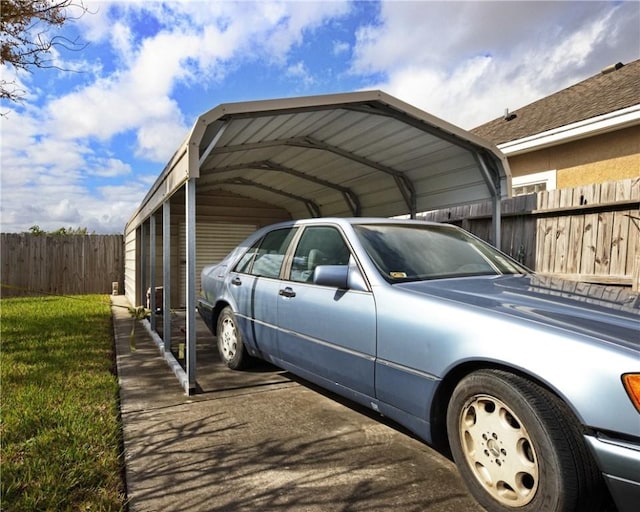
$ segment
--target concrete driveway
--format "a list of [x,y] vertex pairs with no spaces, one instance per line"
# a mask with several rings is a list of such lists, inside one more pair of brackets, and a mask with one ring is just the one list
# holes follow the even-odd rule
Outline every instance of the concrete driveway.
[[390,422],[273,366],[262,364],[249,371],[233,373],[220,362],[214,349],[214,339],[202,324],[198,331],[198,383],[202,391],[195,396],[187,397],[144,328],[137,327],[135,352],[128,347],[131,322],[124,297],[114,297],[113,307],[125,448],[126,472],[131,511],[389,511],[469,512],[482,510],[467,493],[455,467],[450,461]]

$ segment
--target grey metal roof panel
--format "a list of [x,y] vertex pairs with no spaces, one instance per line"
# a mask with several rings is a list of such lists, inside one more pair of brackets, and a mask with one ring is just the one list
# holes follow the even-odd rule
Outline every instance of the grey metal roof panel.
[[130,225],[142,222],[144,214],[156,209],[190,177],[198,178],[198,187],[204,190],[219,189],[285,208],[295,218],[317,214],[339,216],[349,215],[389,216],[409,213],[411,209],[428,210],[508,194],[509,171],[504,156],[490,143],[379,91],[219,105],[199,118],[186,142],[178,152],[186,153],[188,158],[182,158],[178,176],[170,176],[171,170],[165,170],[130,221]]

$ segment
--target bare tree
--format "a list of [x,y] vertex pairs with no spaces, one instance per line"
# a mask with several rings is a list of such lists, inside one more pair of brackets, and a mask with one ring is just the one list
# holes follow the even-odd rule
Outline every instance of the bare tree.
[[[0,64],[8,64],[19,70],[30,70],[34,68],[55,68],[50,52],[57,47],[73,50],[83,49],[84,45],[74,40],[55,34],[55,29],[61,27],[68,19],[76,19],[88,11],[81,0],[0,0]],[[0,79],[0,98],[15,102],[20,101],[24,93],[15,82]]]

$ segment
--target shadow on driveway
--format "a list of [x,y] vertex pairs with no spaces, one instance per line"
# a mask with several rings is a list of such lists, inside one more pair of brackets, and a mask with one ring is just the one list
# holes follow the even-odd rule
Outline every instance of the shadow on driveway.
[[379,421],[377,416],[299,379],[280,369],[264,363],[247,372],[232,372],[219,361],[213,339],[203,325],[198,332],[198,382],[202,393],[187,397],[144,328],[137,328],[136,351],[130,351],[128,337],[132,323],[126,309],[118,307],[116,301],[126,304],[124,297],[114,297],[114,326],[120,384],[128,492],[132,511],[361,511],[390,511],[476,512],[482,510],[467,493],[455,467],[449,460],[394,426]]

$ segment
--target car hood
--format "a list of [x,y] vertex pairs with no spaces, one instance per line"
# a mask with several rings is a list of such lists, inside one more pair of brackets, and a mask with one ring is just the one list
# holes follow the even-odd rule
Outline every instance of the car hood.
[[505,275],[446,279],[398,284],[394,285],[409,291],[506,314],[537,323],[608,341],[636,350],[640,349],[640,297],[624,289],[579,283],[533,275]]

